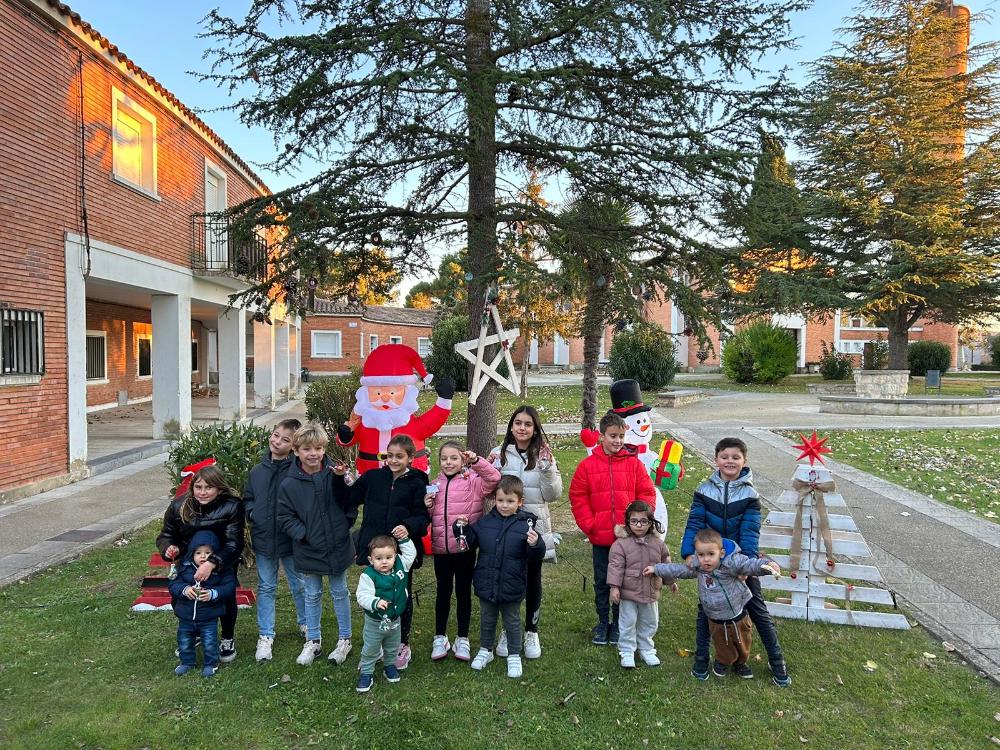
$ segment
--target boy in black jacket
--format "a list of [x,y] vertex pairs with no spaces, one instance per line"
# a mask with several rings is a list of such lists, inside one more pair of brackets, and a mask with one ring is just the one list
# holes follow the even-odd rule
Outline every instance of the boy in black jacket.
[[395,662],[396,669],[406,669],[411,659],[409,640],[413,614],[412,585],[413,571],[421,566],[423,557],[422,539],[427,533],[430,517],[424,501],[428,477],[426,473],[411,466],[416,450],[414,442],[409,436],[401,434],[390,439],[386,451],[385,466],[365,472],[351,488],[352,503],[365,506],[357,545],[357,565],[368,566],[367,552],[370,541],[378,535],[387,534],[399,541],[409,537],[417,547],[417,557],[407,575],[408,605],[401,617],[401,642]]
[[542,561],[546,548],[534,526],[534,517],[522,511],[524,488],[521,479],[512,475],[502,477],[497,487],[495,507],[475,524],[467,526],[468,518],[459,517],[452,528],[457,538],[465,537],[469,549],[479,549],[473,580],[475,592],[481,603],[480,650],[470,664],[473,669],[482,671],[494,658],[493,649],[498,619],[502,616],[507,638],[507,676],[513,678],[522,677],[520,604],[525,600],[527,581],[527,565],[529,560]]
[[177,576],[167,584],[172,596],[172,609],[178,619],[177,639],[180,663],[175,669],[175,675],[183,675],[196,667],[196,638],[200,637],[204,656],[203,677],[211,677],[217,672],[219,661],[219,642],[218,625],[220,617],[225,613],[227,599],[235,594],[236,582],[232,569],[226,568],[215,571],[202,583],[196,582],[194,576],[199,566],[206,561],[220,545],[217,537],[211,531],[197,531],[192,538],[187,553],[177,571]]
[[304,585],[294,566],[291,540],[279,526],[277,519],[277,492],[294,460],[292,452],[294,434],[302,425],[296,418],[280,421],[274,428],[260,462],[251,469],[243,496],[244,513],[251,526],[251,537],[258,574],[257,605],[258,640],[255,657],[257,662],[271,660],[275,634],[275,601],[279,564],[283,566],[295,606],[299,630],[306,636]]
[[294,565],[304,582],[307,640],[296,662],[304,667],[310,665],[321,652],[321,628],[323,577],[328,577],[339,633],[338,643],[328,658],[338,664],[343,664],[352,648],[352,632],[350,596],[347,584],[347,571],[354,556],[350,532],[358,511],[350,502],[349,493],[343,478],[346,468],[342,463],[334,464],[324,453],[329,440],[325,431],[320,425],[308,423],[295,433],[293,443],[296,459],[278,490],[277,518],[279,527],[291,538]]

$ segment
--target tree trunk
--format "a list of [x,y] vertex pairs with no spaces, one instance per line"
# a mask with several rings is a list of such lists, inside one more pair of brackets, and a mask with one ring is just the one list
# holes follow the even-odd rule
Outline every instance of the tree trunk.
[[531,336],[525,333],[525,344],[522,351],[521,372],[521,379],[520,390],[521,398],[526,400],[528,395],[528,375],[530,364],[530,356]]
[[888,341],[888,370],[904,370],[909,369],[908,360],[908,334],[910,325],[907,310],[903,308],[898,308],[887,315],[885,319],[889,330]]
[[[605,276],[601,276],[595,269],[591,269],[591,280],[588,287],[582,329],[582,335],[584,342],[583,383],[581,428],[597,429],[597,369],[602,331],[604,327],[609,285]],[[600,277],[606,280],[602,286],[596,282]]]
[[[489,0],[469,0],[466,13],[466,62],[469,79],[467,110],[469,133],[468,221],[467,225],[469,268],[474,278],[467,284],[470,337],[478,337],[483,313],[485,294],[499,265],[496,232],[496,144],[495,140],[496,94],[493,73],[495,63],[490,45],[491,25]],[[467,438],[469,449],[485,456],[495,446],[497,436],[496,383],[490,381],[468,413]]]

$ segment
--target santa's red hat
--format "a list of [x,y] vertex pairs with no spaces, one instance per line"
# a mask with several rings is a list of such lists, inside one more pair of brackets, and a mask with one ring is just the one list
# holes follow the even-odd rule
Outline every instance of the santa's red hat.
[[179,498],[185,494],[189,488],[195,473],[203,468],[216,464],[216,459],[210,457],[197,462],[184,467],[181,471],[182,480],[175,492],[175,498]]
[[425,366],[417,351],[408,346],[400,344],[384,344],[375,348],[366,359],[363,368],[363,374],[360,380],[362,386],[413,385],[421,381],[429,384],[434,376],[427,373]]

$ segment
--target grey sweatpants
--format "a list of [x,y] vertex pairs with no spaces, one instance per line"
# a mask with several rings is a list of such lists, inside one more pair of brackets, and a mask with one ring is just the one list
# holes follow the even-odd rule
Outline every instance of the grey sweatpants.
[[508,655],[520,655],[522,646],[522,636],[520,614],[520,601],[496,604],[480,598],[480,611],[481,615],[480,632],[480,647],[492,651],[495,643],[497,621],[502,615],[503,625],[506,631],[508,650]]
[[633,653],[637,650],[642,651],[655,651],[653,638],[658,628],[658,603],[639,603],[622,599],[620,603],[619,618],[619,639],[618,646],[621,653]]
[[361,674],[373,674],[375,666],[380,656],[384,652],[383,663],[389,665],[394,664],[400,644],[401,630],[399,618],[391,620],[391,627],[387,630],[381,629],[381,620],[376,620],[366,614],[364,618],[363,639],[363,645],[359,669]]

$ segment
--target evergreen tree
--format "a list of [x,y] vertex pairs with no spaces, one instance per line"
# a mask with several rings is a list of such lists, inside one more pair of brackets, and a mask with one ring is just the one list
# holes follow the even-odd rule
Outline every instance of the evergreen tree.
[[[465,244],[469,254],[468,312],[471,326],[478,326],[486,290],[499,273],[498,228],[528,220],[555,232],[560,214],[527,201],[508,188],[518,171],[535,169],[546,179],[572,180],[586,194],[611,196],[636,209],[635,226],[651,267],[671,267],[706,294],[719,287],[721,262],[727,257],[710,225],[722,188],[738,177],[752,157],[756,127],[780,110],[786,87],[781,78],[748,85],[761,56],[788,45],[787,13],[808,6],[807,0],[634,0],[584,0],[575,3],[532,0],[253,0],[244,19],[209,13],[207,34],[219,43],[208,80],[228,86],[242,121],[271,129],[282,152],[272,167],[294,169],[305,155],[326,162],[327,168],[301,185],[245,204],[233,213],[237,225],[276,227],[281,246],[268,283],[250,292],[266,305],[270,286],[285,284],[297,270],[310,277],[373,245],[387,248],[401,270],[425,261],[428,244]],[[483,452],[495,443],[495,387],[491,383],[469,413],[470,448]]]
[[889,329],[889,368],[906,369],[908,330],[922,317],[956,324],[1000,312],[1000,214],[995,210],[1000,189],[1000,103],[998,46],[992,42],[969,47],[969,12],[939,0],[868,0],[869,12],[850,19],[837,53],[817,61],[807,93],[800,143],[807,158],[801,174],[810,191],[810,218],[813,226],[810,265],[802,276],[822,279],[841,294],[841,306]]

